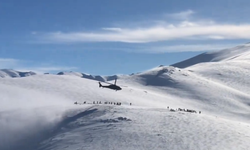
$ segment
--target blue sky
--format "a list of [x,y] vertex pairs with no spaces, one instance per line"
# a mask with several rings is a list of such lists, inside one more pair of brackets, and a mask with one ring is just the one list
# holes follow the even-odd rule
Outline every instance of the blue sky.
[[139,72],[161,65],[170,65],[196,55],[207,51],[218,50],[231,47],[249,42],[250,36],[250,17],[249,0],[204,0],[200,1],[196,0],[190,0],[186,1],[180,0],[107,0],[46,0],[39,1],[29,0],[16,1],[18,0],[0,0],[0,68],[4,68],[27,71],[31,70],[41,73],[47,72],[56,73],[62,71],[74,71],[83,72],[91,74],[110,75],[115,74],[127,74]]

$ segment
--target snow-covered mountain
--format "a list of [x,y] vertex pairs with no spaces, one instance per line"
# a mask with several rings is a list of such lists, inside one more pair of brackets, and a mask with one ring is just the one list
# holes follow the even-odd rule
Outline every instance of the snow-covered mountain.
[[[181,63],[181,68],[174,66],[160,66],[141,73],[126,76],[100,77],[71,72],[67,73],[63,72],[58,75],[37,75],[24,78],[0,78],[0,150],[9,150],[21,149],[30,150],[38,150],[107,149],[134,150],[138,149],[191,150],[207,149],[212,150],[224,149],[229,150],[247,150],[250,146],[250,82],[249,45],[245,44],[234,48],[216,52],[203,54]],[[97,79],[105,81],[114,79],[119,78],[118,85],[122,87],[121,92],[99,87]],[[211,57],[206,60],[201,59],[206,55]],[[196,111],[198,113],[189,113],[187,109]],[[187,111],[177,111],[178,107]],[[122,105],[115,105],[118,101]],[[79,102],[75,106],[73,102]]]
[[113,75],[109,76],[93,75],[84,73],[69,71],[71,72],[60,72],[56,75],[66,75],[77,76],[83,78],[94,80],[103,82],[108,81],[109,81],[125,77],[129,76],[127,75]]
[[[59,75],[66,75],[75,76],[79,77],[93,80],[100,81],[104,82],[113,80],[128,76],[129,75],[114,75],[108,76],[94,75],[83,73],[70,71],[68,72],[60,72],[56,74]],[[25,77],[33,75],[37,75],[37,73],[31,71],[29,72],[23,72],[11,69],[0,69],[0,77],[3,78],[10,78]],[[47,75],[50,73],[43,73]]]
[[101,76],[98,75],[96,76],[88,74],[78,72],[74,72],[70,71],[71,72],[60,72],[56,75],[66,75],[77,76],[83,78],[89,79],[93,80],[102,81],[104,82],[105,80],[105,78]]
[[10,69],[0,69],[0,77],[3,78],[12,78],[21,77],[25,77],[33,75],[37,75],[36,74],[35,72],[30,72],[32,71],[28,72],[23,72],[17,71]]
[[174,64],[170,66],[174,66],[180,68],[184,68],[197,64],[205,62],[216,62],[232,60],[249,60],[250,56],[249,52],[250,48],[250,43],[246,43],[248,44],[243,44],[235,47],[218,51],[211,52],[207,52],[191,58]]

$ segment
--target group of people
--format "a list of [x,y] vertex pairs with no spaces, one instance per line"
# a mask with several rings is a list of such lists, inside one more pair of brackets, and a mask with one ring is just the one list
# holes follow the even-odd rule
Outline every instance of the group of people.
[[[193,113],[197,113],[197,111],[195,110],[188,109],[184,109],[180,108],[176,109],[169,108],[169,106],[166,108],[169,109],[171,111],[181,111]],[[199,111],[199,114],[201,114],[201,111]]]
[[104,102],[104,104],[119,105],[121,105],[121,102]]
[[[117,105],[121,105],[121,102],[104,102],[104,104]],[[100,101],[93,101],[92,103],[88,103],[89,104],[102,104],[102,102]],[[74,104],[79,104],[79,105],[83,104],[87,104],[87,103],[86,101],[82,102],[84,103],[74,102]],[[132,103],[129,104],[132,105]]]

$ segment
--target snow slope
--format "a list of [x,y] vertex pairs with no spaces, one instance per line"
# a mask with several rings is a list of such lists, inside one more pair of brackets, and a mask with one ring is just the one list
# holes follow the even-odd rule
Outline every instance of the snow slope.
[[[209,110],[210,102],[196,101],[166,92],[164,95],[161,89],[145,87],[139,83],[135,85],[131,83],[126,84],[127,79],[118,80],[120,84],[124,85],[123,90],[118,92],[108,89],[99,88],[96,81],[81,78],[73,76],[41,75],[37,75],[24,78],[4,79],[0,80],[1,84],[0,89],[1,93],[0,132],[0,149],[13,150],[18,148],[25,149],[37,149],[42,150],[61,149],[153,149],[246,149],[250,146],[249,142],[250,136],[248,117],[240,117],[239,114],[230,112],[229,109],[224,109],[225,114],[220,114],[219,108],[220,104],[219,102],[211,113]],[[174,109],[179,107],[189,109],[201,110],[203,114],[193,114],[185,112],[172,112],[167,109],[167,105]],[[110,105],[112,104],[105,105],[104,101],[113,102],[121,102],[122,106]],[[74,101],[82,102],[86,101],[89,104],[77,105],[72,104]],[[91,104],[100,100],[103,104]],[[247,113],[249,110],[242,109],[242,113]],[[235,116],[230,119],[231,114]],[[228,103],[225,99],[223,103]],[[132,106],[128,104],[132,102]]]
[[211,116],[205,115],[191,114],[176,112],[170,112],[165,109],[117,107],[105,106],[94,106],[91,109],[79,114],[69,122],[65,123],[63,129],[41,144],[40,149],[46,150],[57,149],[137,149],[173,149],[177,150],[190,149],[207,149],[212,150],[223,149],[248,149],[250,145],[248,140],[250,139],[249,124],[240,123]]
[[191,58],[171,65],[172,66],[180,68],[184,68],[197,64],[205,62],[217,62],[230,60],[235,59],[244,59],[244,57],[247,57],[248,60],[249,56],[250,43],[246,43],[248,44],[244,44],[237,46],[236,47],[222,50],[210,52],[206,52],[197,56]]
[[[115,149],[125,150],[129,149],[138,150],[142,149],[187,150],[199,150],[203,149],[216,150],[220,149],[231,150],[248,150],[250,145],[250,118],[249,69],[250,71],[248,45],[230,49],[226,52],[218,52],[210,59],[215,61],[211,62],[197,61],[198,63],[181,69],[173,66],[160,66],[141,73],[128,76],[119,76],[117,84],[123,88],[120,92],[104,88],[99,88],[98,81],[86,79],[80,73],[61,73],[64,75],[37,75],[21,78],[0,78],[0,150],[14,150],[18,149],[33,150],[70,150]],[[179,108],[195,110],[201,114],[175,110]],[[107,81],[118,77],[114,76],[109,78],[102,78]],[[120,101],[122,105],[113,105]],[[73,102],[79,102],[75,106]]]

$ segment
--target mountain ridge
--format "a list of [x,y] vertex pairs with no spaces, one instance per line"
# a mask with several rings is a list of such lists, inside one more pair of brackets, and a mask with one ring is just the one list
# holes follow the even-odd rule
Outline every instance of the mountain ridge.
[[35,75],[36,75],[36,73],[31,71],[27,72],[18,71],[11,69],[0,69],[0,77],[5,78],[10,78],[25,77]]
[[[249,60],[250,58],[250,43],[245,43],[247,44],[243,44],[234,47],[216,51],[208,52],[203,53],[190,58],[173,64],[168,66],[171,66],[179,68],[185,68],[198,64],[202,63],[215,62],[237,60],[241,59],[242,60]],[[141,73],[137,73],[135,74],[133,73],[129,75],[110,75],[106,76],[100,75],[93,75],[85,73],[69,71],[65,71],[67,72],[58,72],[57,75],[72,75],[94,80],[101,81],[105,82],[106,81],[114,80],[115,78],[119,78],[123,76],[131,76],[136,75]],[[24,72],[18,71],[11,69],[0,69],[0,77],[23,77],[32,75],[36,75],[36,73],[31,71],[29,72]],[[161,65],[158,67],[162,67],[165,65]]]

